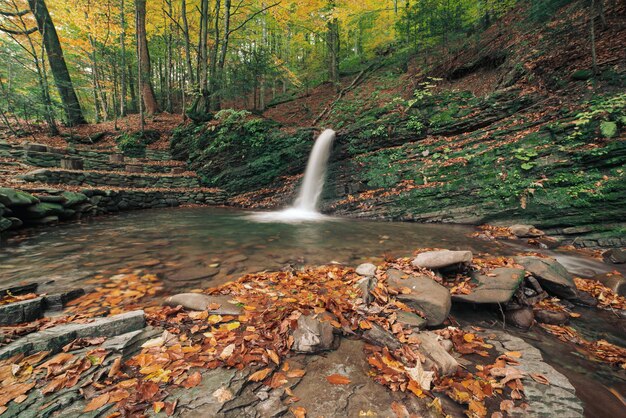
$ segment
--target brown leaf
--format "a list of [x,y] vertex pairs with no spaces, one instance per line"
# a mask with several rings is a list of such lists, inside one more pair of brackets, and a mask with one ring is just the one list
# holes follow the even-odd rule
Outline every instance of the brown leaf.
[[200,372],[196,372],[191,375],[183,382],[182,386],[188,389],[196,386],[200,384],[202,377]]
[[351,383],[351,381],[347,376],[339,374],[333,374],[326,377],[327,381],[332,384],[337,385],[343,385]]
[[111,378],[116,375],[119,371],[121,367],[121,356],[116,358],[115,358],[108,373],[108,377]]
[[393,403],[392,401],[391,407],[393,411],[397,418],[408,418],[410,415],[406,407],[402,404],[398,402],[394,401]]
[[252,374],[248,379],[250,381],[256,382],[264,380],[271,372],[273,370],[270,368],[267,368],[260,370]]
[[278,354],[273,350],[267,349],[266,351],[268,355],[269,358],[277,365],[279,365],[280,361]]
[[299,378],[304,376],[306,372],[305,370],[301,369],[294,369],[287,372],[287,377],[290,378]]
[[165,402],[165,411],[167,416],[171,416],[174,414],[178,401],[179,400],[176,400],[172,402]]
[[545,376],[542,374],[535,374],[532,373],[531,372],[530,377],[537,382],[545,385],[549,385],[550,383],[546,376]]
[[105,393],[93,399],[89,402],[89,404],[84,408],[83,412],[90,412],[98,409],[102,407],[108,403],[110,397],[110,393]]

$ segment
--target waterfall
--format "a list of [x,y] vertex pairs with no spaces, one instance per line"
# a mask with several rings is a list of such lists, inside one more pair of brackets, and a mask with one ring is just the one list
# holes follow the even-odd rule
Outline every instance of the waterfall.
[[257,213],[252,216],[253,220],[264,222],[294,222],[320,220],[326,218],[318,210],[318,203],[324,186],[327,163],[329,158],[333,142],[336,136],[336,132],[330,129],[326,129],[316,140],[309,158],[300,190],[293,206],[281,211],[275,212]]
[[335,131],[327,128],[317,139],[311,152],[300,191],[293,207],[304,211],[317,212],[317,205],[322,192],[325,179],[326,168],[332,145],[335,138]]

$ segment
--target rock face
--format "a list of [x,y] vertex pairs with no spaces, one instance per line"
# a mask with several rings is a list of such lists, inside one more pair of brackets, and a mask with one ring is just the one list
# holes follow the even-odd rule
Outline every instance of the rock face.
[[613,248],[604,252],[602,255],[605,260],[610,263],[617,264],[621,264],[626,263],[626,249],[622,248]]
[[514,235],[519,238],[530,238],[543,236],[544,232],[538,229],[531,225],[516,224],[509,227],[509,231]]
[[356,273],[362,276],[375,276],[377,268],[374,264],[368,263],[364,263],[359,265],[356,269]]
[[[449,314],[451,306],[451,298],[449,290],[445,287],[439,284],[427,276],[418,276],[412,275],[405,279],[398,277],[397,271],[387,271],[388,285],[399,292],[397,298],[411,307],[423,312],[426,316],[428,326],[437,326],[442,324]],[[410,289],[410,293],[402,293],[405,289]]]
[[578,293],[570,273],[559,263],[555,259],[549,258],[543,258],[532,256],[519,256],[514,258],[515,262],[521,265],[537,279],[546,291],[558,297],[565,299],[574,299],[578,298]]
[[525,271],[523,269],[509,268],[496,268],[488,273],[496,276],[482,275],[475,275],[474,280],[478,282],[478,287],[474,288],[471,294],[465,295],[451,295],[454,301],[478,303],[505,303],[509,301],[522,282],[524,278]]
[[293,332],[294,342],[292,351],[304,353],[314,353],[331,349],[334,341],[333,328],[331,324],[327,322],[322,322],[311,316],[302,316],[297,320],[298,328]]
[[431,251],[418,254],[416,258],[412,262],[412,266],[431,269],[439,269],[463,263],[469,263],[472,259],[472,255],[471,251],[456,251],[442,250],[440,251]]
[[[163,304],[166,306],[172,306],[174,307],[180,305],[186,309],[198,311],[208,311],[213,314],[224,315],[238,315],[242,313],[242,308],[233,303],[231,297],[219,295],[210,295],[199,293],[182,293],[166,298]],[[211,305],[218,305],[216,307]]]
[[553,325],[563,325],[569,322],[569,315],[565,312],[556,312],[545,310],[538,310],[534,312],[534,316],[538,322]]

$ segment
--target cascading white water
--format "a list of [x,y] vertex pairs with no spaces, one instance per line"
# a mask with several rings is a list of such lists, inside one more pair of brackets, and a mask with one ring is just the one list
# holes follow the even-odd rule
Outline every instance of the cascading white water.
[[335,131],[327,128],[316,140],[308,161],[301,187],[293,206],[284,210],[276,212],[257,213],[253,215],[253,219],[258,221],[273,222],[295,222],[320,220],[326,218],[318,210],[318,203],[324,186],[327,162],[329,158],[332,145],[336,135]]

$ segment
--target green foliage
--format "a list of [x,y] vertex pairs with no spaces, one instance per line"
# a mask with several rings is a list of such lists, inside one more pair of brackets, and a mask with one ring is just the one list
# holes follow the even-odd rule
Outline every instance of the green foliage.
[[410,116],[406,124],[407,128],[409,130],[414,132],[419,135],[423,133],[424,132],[426,127],[425,126],[422,121],[418,116]]
[[131,157],[141,157],[145,156],[145,152],[147,145],[145,140],[138,133],[132,134],[124,133],[117,138],[117,146],[120,151],[125,155]]
[[588,103],[588,110],[578,113],[574,122],[575,127],[573,132],[567,138],[573,140],[592,134],[593,130],[599,125],[602,135],[607,138],[611,138],[617,135],[620,126],[626,126],[626,93],[610,96],[605,96],[594,99]]

